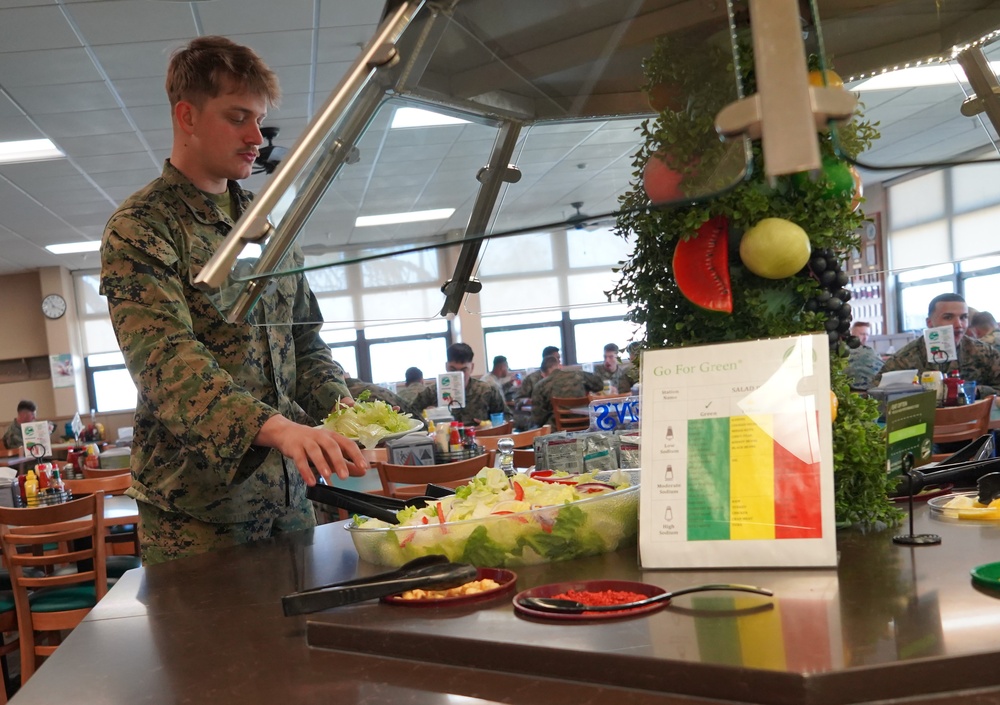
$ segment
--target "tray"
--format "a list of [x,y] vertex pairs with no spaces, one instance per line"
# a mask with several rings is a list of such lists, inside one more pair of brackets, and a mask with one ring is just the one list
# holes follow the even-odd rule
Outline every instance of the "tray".
[[940,521],[962,524],[975,525],[991,525],[1000,527],[1000,508],[980,508],[974,507],[958,508],[946,506],[955,499],[968,498],[975,501],[978,496],[978,492],[961,492],[935,497],[927,501],[932,517]]

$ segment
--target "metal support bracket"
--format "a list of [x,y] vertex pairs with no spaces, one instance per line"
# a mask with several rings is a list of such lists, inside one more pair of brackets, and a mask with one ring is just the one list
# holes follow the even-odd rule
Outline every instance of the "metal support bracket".
[[815,87],[809,85],[805,50],[797,0],[750,0],[750,12],[757,86],[757,93],[725,106],[716,117],[716,130],[724,137],[747,135],[752,139],[762,139],[765,173],[770,177],[818,169],[821,165],[817,130],[825,130],[829,120],[847,120],[853,114],[857,103],[856,97],[841,87]]

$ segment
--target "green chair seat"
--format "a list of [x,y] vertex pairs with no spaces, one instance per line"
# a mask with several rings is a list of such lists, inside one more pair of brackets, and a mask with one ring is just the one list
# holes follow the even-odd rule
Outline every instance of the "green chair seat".
[[125,524],[123,525],[114,525],[109,528],[109,533],[113,535],[116,534],[128,534],[136,532],[136,524]]
[[15,604],[13,595],[9,592],[2,592],[0,595],[0,613],[4,613],[15,609]]
[[91,585],[78,585],[62,588],[42,589],[29,595],[29,600],[32,612],[52,612],[91,608],[95,606],[97,602],[95,587]]

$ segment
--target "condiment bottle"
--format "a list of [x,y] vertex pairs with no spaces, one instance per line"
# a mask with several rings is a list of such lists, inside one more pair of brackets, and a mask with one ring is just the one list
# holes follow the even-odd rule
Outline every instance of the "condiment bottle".
[[62,493],[65,488],[60,472],[58,468],[54,468],[52,472],[52,477],[50,484],[51,489],[58,493]]
[[462,424],[457,421],[451,422],[450,431],[449,448],[451,452],[459,452],[463,449],[462,442]]
[[957,406],[959,403],[959,390],[963,390],[963,381],[958,370],[955,369],[950,371],[944,381],[946,391],[945,392],[944,406]]
[[25,484],[25,489],[26,505],[29,507],[35,507],[39,505],[38,494],[38,481],[36,476],[34,470],[29,470],[26,475]]
[[465,435],[463,441],[464,448],[468,450],[476,450],[475,426],[470,425],[464,429],[465,431]]

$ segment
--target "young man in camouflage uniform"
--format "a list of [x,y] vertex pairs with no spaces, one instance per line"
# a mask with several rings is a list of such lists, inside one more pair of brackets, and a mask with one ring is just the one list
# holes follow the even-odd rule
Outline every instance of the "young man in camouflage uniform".
[[[531,398],[534,388],[543,378],[542,370],[540,369],[529,374],[524,378],[517,394],[517,401],[523,404],[528,402]],[[543,365],[547,357],[554,356],[557,360],[561,362],[561,358],[559,348],[552,346],[548,346],[543,349],[542,356]]]
[[281,532],[315,526],[315,516],[304,490],[316,481],[313,468],[324,477],[362,474],[368,466],[354,441],[316,426],[348,390],[319,334],[317,302],[302,275],[274,279],[246,321],[228,324],[207,295],[191,283],[246,209],[252,197],[235,180],[248,178],[261,142],[260,124],[279,96],[276,77],[251,50],[221,37],[202,37],[172,55],[165,82],[172,110],[173,146],[160,178],[129,198],[110,219],[103,238],[101,292],[107,296],[115,332],[138,391],[131,462],[133,484],[128,493],[138,501],[143,562],[151,564],[265,538]]
[[968,324],[968,308],[963,298],[958,294],[948,293],[936,297],[929,303],[927,327],[949,326],[953,328],[958,360],[939,363],[929,362],[923,337],[919,337],[909,343],[888,359],[873,384],[877,385],[883,374],[890,371],[916,369],[918,375],[927,370],[939,370],[946,376],[951,369],[958,369],[964,381],[977,381],[977,398],[995,394],[1000,385],[1000,351],[975,339],[965,335]]
[[[465,343],[456,343],[448,347],[446,369],[450,372],[462,372],[465,380],[465,407],[451,409],[455,419],[467,425],[473,425],[484,420],[489,420],[492,414],[503,413],[507,410],[502,395],[494,385],[472,377],[474,368],[472,347]],[[434,382],[417,395],[414,406],[420,410],[437,405],[437,386]]]
[[848,379],[850,386],[853,390],[864,391],[870,388],[876,375],[880,372],[884,364],[880,355],[872,348],[866,344],[871,328],[871,323],[864,321],[857,321],[851,326],[850,333],[859,338],[861,345],[848,351],[848,363],[845,369],[845,375]]
[[[423,410],[416,410],[414,403],[416,398],[425,386],[422,372],[419,368],[411,367],[405,371],[405,385],[401,388],[397,388],[397,395],[404,400],[409,407],[417,411]],[[421,415],[418,412],[417,416]]]
[[532,395],[532,423],[537,427],[552,422],[554,415],[552,405],[552,397],[583,397],[589,392],[600,392],[603,388],[603,380],[595,374],[577,370],[563,370],[558,358],[551,356],[544,359],[541,371],[543,376],[542,381],[535,385]]
[[604,363],[594,369],[594,374],[601,378],[602,382],[609,381],[612,387],[611,392],[613,394],[630,392],[632,384],[628,379],[626,367],[619,360],[619,347],[612,342],[604,346]]

